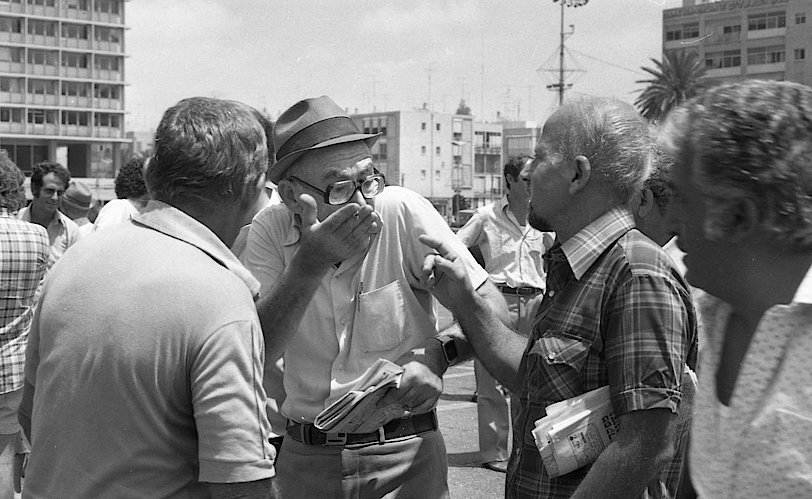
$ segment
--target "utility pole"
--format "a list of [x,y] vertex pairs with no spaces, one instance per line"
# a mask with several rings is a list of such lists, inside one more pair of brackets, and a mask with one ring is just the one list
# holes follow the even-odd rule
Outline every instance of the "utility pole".
[[569,71],[565,67],[565,42],[566,38],[574,33],[574,25],[570,23],[570,32],[564,32],[564,7],[578,7],[586,5],[589,0],[553,0],[553,3],[560,2],[560,35],[559,54],[558,83],[552,84],[547,86],[548,89],[554,89],[558,92],[559,98],[559,106],[563,105],[565,90],[572,85],[565,83],[565,73]]

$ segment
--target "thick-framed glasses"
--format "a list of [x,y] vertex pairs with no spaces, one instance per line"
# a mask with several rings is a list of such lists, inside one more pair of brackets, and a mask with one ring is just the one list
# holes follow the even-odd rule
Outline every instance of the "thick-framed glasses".
[[295,180],[322,194],[324,198],[324,202],[331,205],[341,205],[347,203],[358,189],[364,198],[369,199],[373,198],[382,192],[385,186],[385,178],[383,174],[373,174],[361,180],[342,180],[329,184],[325,191],[295,176],[290,176],[289,179]]

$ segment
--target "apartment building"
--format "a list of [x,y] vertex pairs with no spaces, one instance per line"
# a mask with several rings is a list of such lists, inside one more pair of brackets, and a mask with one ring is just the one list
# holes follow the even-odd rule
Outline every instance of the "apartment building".
[[683,7],[663,10],[663,51],[688,50],[696,51],[704,62],[707,76],[719,82],[728,82],[751,78],[794,81],[808,85],[812,84],[812,0],[722,0],[718,1],[684,0]]
[[130,141],[126,136],[124,126],[125,104],[125,0],[0,0],[0,148],[7,150],[17,166],[29,172],[33,164],[45,160],[59,161],[67,166],[75,177],[113,177],[122,160],[122,145]]
[[456,192],[467,197],[473,187],[473,121],[471,116],[436,112],[425,109],[389,111],[355,114],[351,116],[364,133],[381,133],[379,140],[371,149],[376,166],[386,177],[388,185],[399,185],[419,193],[430,201],[444,217],[450,218],[453,214],[452,198]]

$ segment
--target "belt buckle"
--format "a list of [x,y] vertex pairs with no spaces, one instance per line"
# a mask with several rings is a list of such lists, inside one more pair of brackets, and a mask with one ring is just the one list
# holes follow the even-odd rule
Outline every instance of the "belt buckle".
[[323,446],[342,446],[346,445],[347,439],[347,433],[324,433],[325,437],[325,441]]

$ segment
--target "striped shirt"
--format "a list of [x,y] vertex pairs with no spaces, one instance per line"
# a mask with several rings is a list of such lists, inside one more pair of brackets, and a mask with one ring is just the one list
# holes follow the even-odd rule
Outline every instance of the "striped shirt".
[[26,343],[33,315],[33,302],[35,291],[46,270],[50,253],[48,235],[44,227],[17,219],[6,208],[0,208],[0,395],[22,388]]
[[[520,440],[513,450],[506,483],[507,498],[570,497],[589,470],[589,466],[553,479],[546,473],[532,435],[535,421],[545,416],[547,406],[608,384],[615,413],[619,415],[642,409],[667,408],[676,414],[681,398],[681,382],[686,362],[693,366],[696,341],[696,319],[688,288],[672,261],[660,247],[636,230],[630,212],[615,207],[562,244],[558,241],[545,256],[548,262],[547,289],[522,361],[519,374],[524,384],[520,393],[521,412],[516,425]],[[659,479],[649,485],[648,497],[668,497],[674,495],[679,479],[679,466],[666,466]]]

